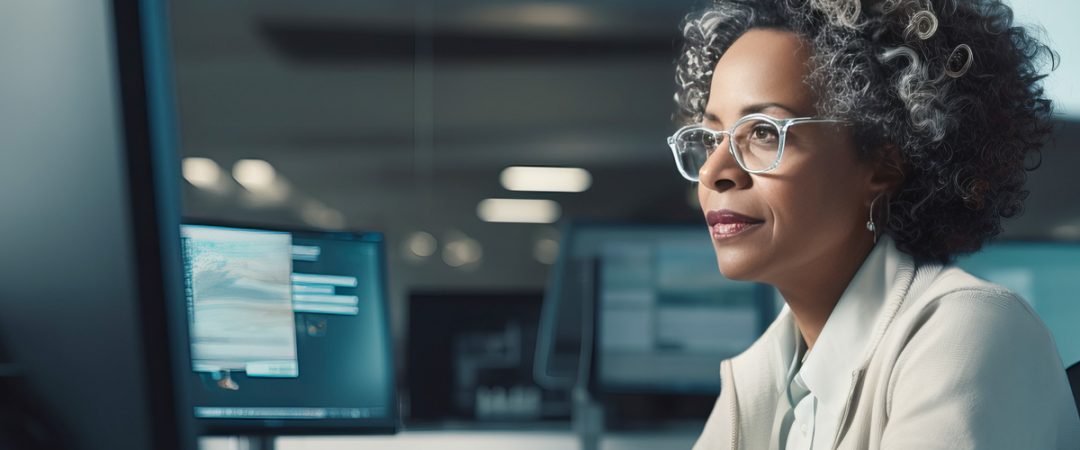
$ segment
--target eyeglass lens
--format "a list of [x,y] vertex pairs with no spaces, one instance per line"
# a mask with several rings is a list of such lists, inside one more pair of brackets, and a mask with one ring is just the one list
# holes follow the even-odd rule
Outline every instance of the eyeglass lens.
[[[734,151],[738,163],[743,169],[751,171],[761,171],[773,166],[779,156],[780,139],[781,131],[776,125],[768,121],[759,119],[749,119],[738,123],[732,132]],[[723,134],[699,128],[693,128],[676,135],[676,151],[684,174],[695,179],[708,158],[722,144]]]

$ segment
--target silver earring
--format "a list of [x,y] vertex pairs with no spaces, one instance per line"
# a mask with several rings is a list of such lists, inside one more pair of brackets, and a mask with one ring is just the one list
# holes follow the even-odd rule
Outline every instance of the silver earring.
[[880,198],[882,194],[878,194],[872,201],[870,208],[869,219],[866,225],[867,230],[873,234],[873,242],[876,244],[877,237],[876,226],[873,215],[876,201]]

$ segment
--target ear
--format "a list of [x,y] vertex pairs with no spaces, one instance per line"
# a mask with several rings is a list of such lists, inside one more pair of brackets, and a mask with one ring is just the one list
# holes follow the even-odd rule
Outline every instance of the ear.
[[873,169],[871,175],[869,183],[870,188],[874,192],[888,193],[894,191],[900,187],[904,181],[906,176],[902,154],[900,148],[894,144],[889,143],[883,146],[878,159],[872,165]]

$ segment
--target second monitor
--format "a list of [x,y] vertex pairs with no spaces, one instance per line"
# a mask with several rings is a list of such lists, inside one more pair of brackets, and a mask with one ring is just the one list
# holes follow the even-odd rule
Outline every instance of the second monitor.
[[594,270],[594,335],[591,381],[602,392],[714,394],[720,390],[719,369],[721,360],[735,356],[750,347],[773,320],[776,314],[771,288],[761,284],[726,279],[718,270],[714,252],[704,231],[693,227],[688,231],[669,229],[664,231],[610,239],[599,247]]
[[210,434],[380,433],[395,432],[398,423],[397,404],[387,313],[384,243],[382,234],[293,231],[191,224],[182,227],[191,345],[191,377],[195,416]]
[[598,391],[609,393],[714,395],[719,389],[719,362],[741,352],[759,337],[778,312],[774,291],[766,285],[728,280],[719,271],[707,229],[703,225],[591,223],[578,223],[565,226],[559,258],[547,289],[538,337],[536,379],[546,386],[568,388],[585,381]]

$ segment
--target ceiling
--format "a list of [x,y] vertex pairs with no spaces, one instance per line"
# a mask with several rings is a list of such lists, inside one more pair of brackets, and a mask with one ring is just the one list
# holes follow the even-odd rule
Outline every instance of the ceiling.
[[[538,289],[546,282],[548,267],[533,257],[537,241],[559,237],[554,225],[484,223],[475,215],[478,202],[488,197],[545,198],[560,202],[563,219],[622,220],[692,220],[700,216],[687,200],[689,187],[676,173],[664,140],[671,131],[673,68],[678,22],[690,7],[686,1],[511,2],[507,1],[229,1],[188,0],[172,3],[175,67],[183,155],[212,158],[227,171],[237,159],[256,158],[270,162],[290,189],[282,201],[261,201],[230,180],[217,192],[185,186],[184,213],[192,217],[283,225],[320,226],[304,213],[311,202],[341,213],[344,228],[384,230],[388,238],[392,305],[400,308],[408,291],[418,289]],[[593,186],[582,194],[511,193],[499,186],[499,171],[511,165],[581,166],[592,172]],[[404,252],[405,240],[417,230],[433,234],[441,245],[468,235],[482,247],[482,261],[459,268],[450,267],[436,255],[422,260]]]

